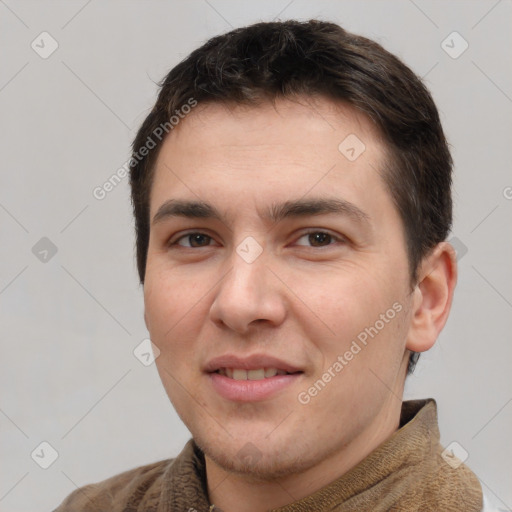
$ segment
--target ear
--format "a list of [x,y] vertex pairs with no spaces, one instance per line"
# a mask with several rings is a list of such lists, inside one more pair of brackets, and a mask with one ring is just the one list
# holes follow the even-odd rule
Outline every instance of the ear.
[[418,274],[420,276],[413,292],[413,308],[410,326],[406,345],[407,349],[416,352],[422,352],[428,350],[433,346],[446,322],[450,311],[457,278],[457,263],[455,249],[447,242],[441,242],[435,246],[422,262]]
[[144,323],[145,321],[146,328],[148,331],[149,332],[148,320],[146,310],[144,310]]

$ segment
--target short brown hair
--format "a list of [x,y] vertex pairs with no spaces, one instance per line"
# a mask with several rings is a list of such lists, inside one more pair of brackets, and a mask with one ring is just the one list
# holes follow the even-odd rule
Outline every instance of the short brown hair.
[[[156,104],[141,126],[134,140],[130,171],[131,193],[135,219],[137,262],[140,282],[144,282],[150,228],[149,201],[154,168],[159,149],[165,137],[155,137],[166,126],[166,133],[172,129],[171,117],[192,99],[197,102],[229,102],[243,104],[256,104],[275,98],[319,95],[351,105],[369,117],[376,126],[386,142],[389,154],[383,177],[403,222],[408,255],[411,284],[416,283],[419,263],[436,244],[446,239],[452,224],[452,160],[434,101],[419,77],[396,57],[374,41],[348,32],[334,23],[312,20],[305,22],[290,20],[282,22],[264,22],[237,29],[209,40],[171,70],[163,80]],[[156,138],[158,142],[141,157],[140,149]],[[412,353],[409,363],[409,374],[413,369],[419,354]]]

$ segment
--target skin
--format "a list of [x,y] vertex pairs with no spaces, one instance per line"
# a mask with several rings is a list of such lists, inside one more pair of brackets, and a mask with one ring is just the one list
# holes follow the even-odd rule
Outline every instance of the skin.
[[[370,120],[350,107],[317,97],[248,107],[215,103],[197,106],[166,138],[158,156],[150,202],[150,219],[168,199],[202,200],[219,209],[222,219],[169,217],[151,225],[144,290],[145,320],[152,340],[161,352],[155,363],[173,406],[205,454],[209,499],[226,512],[257,512],[289,504],[320,489],[348,471],[398,429],[409,350],[427,351],[434,343],[449,314],[456,277],[455,250],[446,242],[438,244],[421,264],[418,282],[411,287],[403,225],[382,178],[385,146]],[[304,372],[295,382],[267,400],[249,403],[231,402],[217,394],[202,368],[209,359],[227,353],[245,354],[267,353],[300,367]],[[286,200],[339,197],[355,205],[368,216],[368,223],[337,213],[291,217],[273,223],[264,216],[270,206]],[[367,326],[371,326],[397,302],[402,308],[307,405],[299,402],[298,395],[312,386]],[[349,134],[355,134],[367,147],[352,163],[337,148]],[[252,236],[264,250],[254,262],[248,264],[235,250],[247,236]],[[249,443],[256,455],[250,460],[241,458]],[[202,233],[204,237],[189,238],[190,232]],[[310,238],[307,231],[322,232]]]

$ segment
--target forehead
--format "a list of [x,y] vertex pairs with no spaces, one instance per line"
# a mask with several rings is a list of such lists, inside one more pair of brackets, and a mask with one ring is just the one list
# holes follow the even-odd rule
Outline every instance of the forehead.
[[378,129],[368,117],[348,104],[319,97],[276,98],[273,102],[267,101],[254,105],[237,104],[224,102],[209,102],[200,104],[179,122],[164,142],[162,146],[175,148],[179,145],[195,148],[196,152],[220,150],[228,145],[242,150],[250,147],[254,151],[258,145],[263,150],[268,150],[270,146],[302,146],[310,153],[316,148],[318,152],[322,152],[329,146],[331,156],[338,156],[340,139],[352,134],[356,135],[374,149],[382,143]]
[[282,202],[288,198],[336,190],[344,193],[346,200],[354,200],[356,195],[384,193],[384,185],[380,175],[384,163],[385,147],[377,130],[368,118],[350,106],[321,98],[283,99],[251,106],[220,103],[200,104],[176,126],[163,143],[157,160],[151,193],[151,217],[162,202],[175,195],[198,199],[219,200],[226,199],[229,192],[237,196],[253,197],[258,194],[260,203],[266,199]]

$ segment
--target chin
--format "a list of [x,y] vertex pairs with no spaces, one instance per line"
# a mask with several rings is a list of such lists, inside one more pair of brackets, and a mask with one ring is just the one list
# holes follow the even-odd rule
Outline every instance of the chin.
[[[315,461],[309,461],[305,455],[304,447],[295,441],[276,440],[273,444],[267,438],[262,442],[258,443],[257,439],[263,439],[259,436],[244,436],[244,439],[236,441],[228,437],[226,443],[219,443],[218,438],[194,436],[195,442],[208,458],[225,471],[243,476],[249,476],[255,481],[272,481],[278,478],[304,471],[315,464]],[[252,443],[251,438],[256,440]]]

